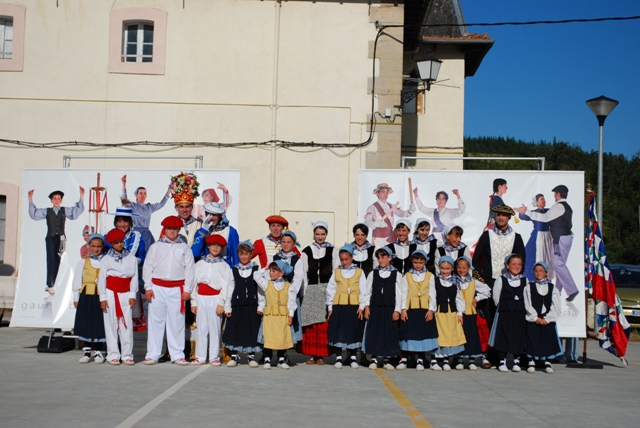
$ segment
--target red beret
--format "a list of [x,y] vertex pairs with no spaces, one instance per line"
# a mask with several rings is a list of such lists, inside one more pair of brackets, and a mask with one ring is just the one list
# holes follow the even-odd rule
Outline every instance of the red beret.
[[168,228],[175,229],[179,229],[183,227],[184,226],[184,222],[183,221],[180,217],[176,216],[167,216],[161,223],[162,226]]
[[225,238],[221,235],[217,234],[212,234],[207,236],[206,235],[205,241],[208,245],[215,244],[222,246],[226,246],[227,242]]
[[284,217],[277,215],[272,215],[266,218],[266,222],[269,224],[278,223],[276,224],[281,224],[285,227],[288,227],[289,223]]
[[106,242],[110,244],[124,239],[126,235],[126,233],[119,229],[115,228],[114,228],[107,233],[105,237]]

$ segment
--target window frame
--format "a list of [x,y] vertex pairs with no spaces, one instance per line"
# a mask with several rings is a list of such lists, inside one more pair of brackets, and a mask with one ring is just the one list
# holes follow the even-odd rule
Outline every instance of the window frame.
[[7,4],[0,4],[0,19],[12,19],[12,43],[11,58],[0,58],[0,71],[19,72],[23,71],[24,59],[25,16],[27,11],[23,6]]
[[[110,34],[109,67],[109,73],[138,74],[165,75],[167,12],[157,9],[134,8],[112,10],[110,17]],[[152,61],[123,61],[126,57],[126,26],[134,24],[153,25]],[[144,45],[144,40],[140,47]]]
[[[12,46],[8,52],[3,49],[8,40],[13,44],[13,17],[9,16],[0,15],[0,59],[12,59],[12,54],[13,50]],[[6,36],[7,32],[7,22],[11,22],[11,37],[9,40]],[[5,55],[9,55],[8,57]]]
[[[125,21],[123,24],[122,49],[122,62],[153,62],[153,39],[154,23],[149,21]],[[136,38],[135,42],[136,50],[136,54],[127,54],[127,46],[133,42],[129,42],[129,32],[131,26],[136,26]],[[145,41],[145,32],[150,25],[151,29],[151,42]],[[151,45],[151,54],[149,55],[144,53],[144,45]],[[128,61],[127,58],[135,58],[135,61]],[[151,61],[143,61],[148,57]]]

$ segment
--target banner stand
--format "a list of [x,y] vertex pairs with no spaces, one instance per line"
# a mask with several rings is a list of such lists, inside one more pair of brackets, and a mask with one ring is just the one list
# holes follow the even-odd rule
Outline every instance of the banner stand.
[[51,329],[48,335],[45,333],[40,339],[37,346],[37,351],[40,353],[60,353],[72,350],[76,348],[76,342],[77,336],[65,333],[60,336],[55,336],[55,332],[62,332],[62,329]]
[[[588,332],[586,336],[583,340],[583,346],[582,363],[578,362],[565,364],[567,368],[590,369],[603,369],[603,364],[597,363],[587,363],[587,341],[589,337]],[[588,294],[585,298],[585,314],[588,313]],[[587,327],[587,333],[588,331],[588,325]]]

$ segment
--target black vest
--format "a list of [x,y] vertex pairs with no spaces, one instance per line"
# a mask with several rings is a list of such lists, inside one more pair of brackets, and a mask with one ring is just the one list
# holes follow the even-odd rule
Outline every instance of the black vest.
[[333,272],[333,247],[326,247],[325,256],[320,259],[314,259],[311,247],[306,247],[302,252],[308,256],[308,273],[307,271],[308,284],[313,284],[328,283]]
[[549,227],[551,235],[555,244],[559,243],[559,238],[562,236],[572,235],[572,216],[573,212],[569,204],[565,201],[558,202],[564,206],[565,210],[564,214],[557,218],[547,223]]
[[[544,296],[540,295],[538,291],[535,282],[530,282],[531,302],[533,307],[539,315],[539,317],[543,318],[547,315],[550,310],[552,304],[553,292],[554,285],[551,283],[548,284],[548,293]],[[546,309],[543,313],[542,311],[543,305]]]
[[65,235],[65,220],[66,222],[65,208],[60,206],[58,213],[56,214],[53,208],[47,208],[46,220],[48,231],[47,236]]
[[444,287],[438,277],[435,277],[436,299],[437,305],[439,312],[444,313],[452,312],[457,313],[456,297],[458,289],[455,285],[448,287]]
[[232,270],[235,283],[231,299],[231,306],[242,305],[258,305],[258,289],[257,285],[253,279],[253,274],[258,270],[258,266],[254,266],[250,276],[246,278],[241,276],[238,269],[234,267]]
[[398,272],[393,270],[388,278],[382,278],[379,273],[379,270],[374,270],[373,275],[371,305],[380,306],[395,306],[395,285]]
[[358,268],[362,269],[365,276],[368,276],[373,269],[373,263],[375,248],[376,247],[372,246],[367,249],[367,259],[363,261],[353,261],[353,264],[357,266]]
[[[464,255],[464,247],[455,251],[451,257],[456,261],[462,255]],[[446,256],[447,254],[445,249],[443,246],[437,248],[438,254],[439,252],[440,257]],[[462,250],[462,254],[460,253]]]
[[[399,259],[398,257],[394,258],[392,261],[393,266],[402,274],[404,274],[409,271],[412,267],[411,255],[417,248],[417,244],[410,244],[407,258],[403,259]],[[395,244],[392,244],[392,247],[395,253]]]
[[[502,276],[503,285],[501,291],[499,302],[498,312],[513,311],[525,311],[524,296],[524,289],[527,283],[527,278],[520,278],[521,284],[517,287],[513,287],[508,283],[508,279],[504,276]],[[516,295],[519,299],[516,300]]]
[[[285,281],[290,283],[290,285],[293,281],[294,275],[294,270],[292,270],[290,274],[284,275],[284,277]],[[295,267],[296,263],[298,262],[299,258],[296,254],[291,259],[290,265],[292,268]],[[282,258],[277,254],[273,256],[273,261],[281,260]]]

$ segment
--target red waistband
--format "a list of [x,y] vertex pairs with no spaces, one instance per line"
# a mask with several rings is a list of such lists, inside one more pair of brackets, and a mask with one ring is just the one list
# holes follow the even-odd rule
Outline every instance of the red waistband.
[[106,288],[117,293],[129,292],[131,283],[131,278],[125,278],[113,276],[107,276],[106,281]]
[[185,281],[184,279],[180,280],[165,280],[157,278],[152,278],[152,283],[159,286],[166,287],[177,287],[184,286]]
[[203,283],[198,283],[198,293],[199,295],[210,296],[219,295],[221,291],[222,290],[218,290],[214,289],[207,284]]

